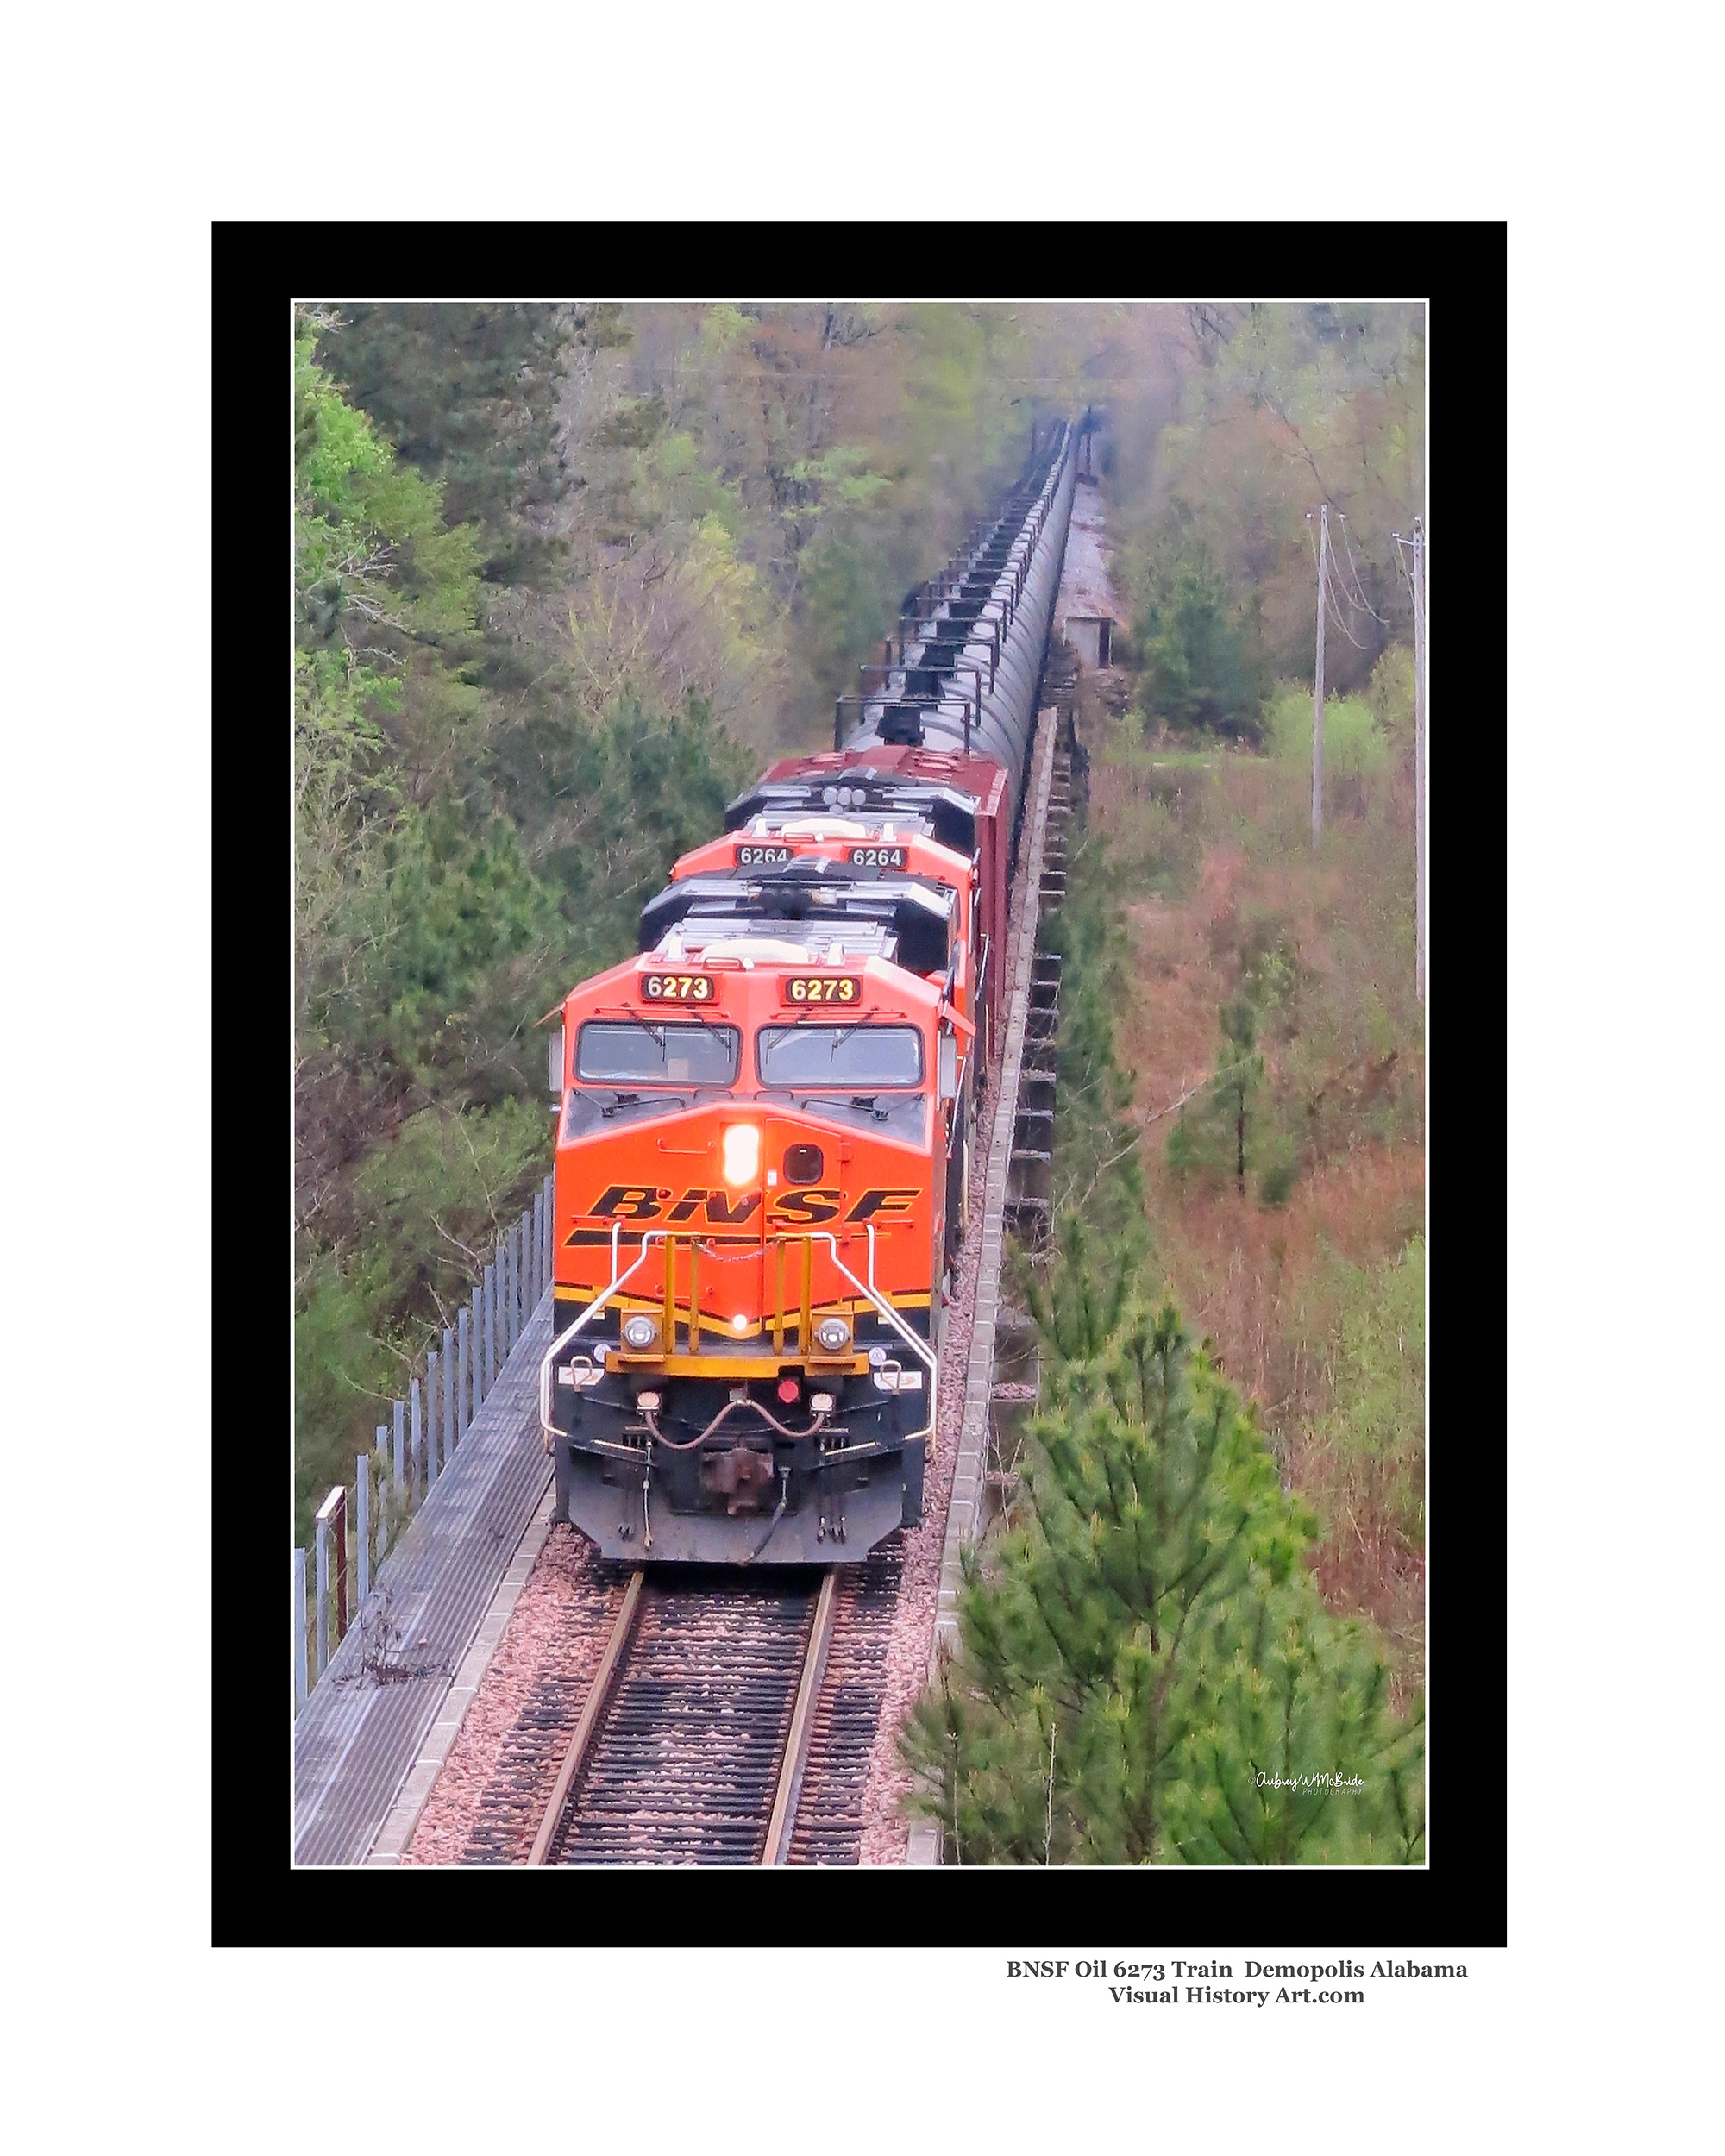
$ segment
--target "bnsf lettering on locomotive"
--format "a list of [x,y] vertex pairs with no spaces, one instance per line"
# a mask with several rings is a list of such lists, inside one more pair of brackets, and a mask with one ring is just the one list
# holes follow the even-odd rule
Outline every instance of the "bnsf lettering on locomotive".
[[[621,1184],[610,1186],[597,1197],[586,1217],[631,1220],[664,1219],[668,1225],[687,1224],[701,1213],[709,1226],[738,1226],[752,1219],[762,1204],[760,1191],[732,1198],[725,1190],[689,1186],[668,1206],[673,1193],[668,1188]],[[841,1191],[830,1188],[784,1190],[776,1196],[769,1218],[769,1223],[791,1226],[815,1225],[837,1218],[844,1202]],[[846,1218],[850,1223],[910,1213],[922,1193],[916,1188],[878,1188],[862,1192]]]
[[921,1193],[918,1188],[880,1188],[865,1192],[847,1216],[848,1222],[865,1221],[878,1215],[899,1215],[910,1213]]
[[749,1220],[761,1205],[760,1192],[731,1200],[723,1189],[711,1190],[702,1187],[688,1187],[668,1209],[657,1202],[672,1197],[669,1188],[613,1185],[599,1194],[587,1217],[641,1220],[660,1218],[662,1212],[668,1225],[687,1224],[703,1210],[708,1225],[738,1225]]
[[837,1190],[814,1188],[787,1192],[777,1198],[771,1218],[775,1223],[794,1225],[814,1225],[836,1219],[842,1206],[842,1193]]
[[591,1217],[612,1217],[627,1219],[646,1219],[658,1217],[661,1208],[657,1200],[670,1193],[652,1187],[613,1185],[601,1194],[591,1209]]

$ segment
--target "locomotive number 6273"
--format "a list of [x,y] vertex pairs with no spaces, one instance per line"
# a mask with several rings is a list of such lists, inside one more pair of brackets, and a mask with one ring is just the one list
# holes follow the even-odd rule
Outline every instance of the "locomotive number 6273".
[[787,1004],[805,1005],[828,1004],[844,1005],[857,1003],[861,999],[862,981],[859,976],[793,975],[785,977],[782,985],[782,998]]
[[642,991],[645,1000],[695,1003],[709,1002],[714,1000],[715,984],[711,975],[666,974],[649,973],[643,976]]

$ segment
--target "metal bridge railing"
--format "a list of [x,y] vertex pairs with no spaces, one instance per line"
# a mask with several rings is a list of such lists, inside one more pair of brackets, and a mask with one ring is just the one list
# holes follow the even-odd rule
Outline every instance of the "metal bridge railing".
[[[453,1326],[446,1326],[403,1397],[392,1401],[390,1421],[377,1426],[373,1450],[357,1457],[352,1490],[340,1484],[326,1495],[317,1516],[312,1549],[294,1548],[290,1576],[294,1700],[303,1705],[348,1627],[369,1597],[375,1571],[450,1463],[551,1280],[553,1179],[547,1175],[530,1207],[505,1232]],[[349,1602],[349,1577],[356,1578],[357,1593]]]

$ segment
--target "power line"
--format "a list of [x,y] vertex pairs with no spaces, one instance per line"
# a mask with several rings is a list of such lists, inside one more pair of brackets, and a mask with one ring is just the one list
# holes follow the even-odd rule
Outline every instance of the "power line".
[[[1327,581],[1324,586],[1325,594],[1329,603],[1333,619],[1355,649],[1364,651],[1368,648],[1356,637],[1337,609],[1333,589]],[[1329,562],[1339,571],[1334,555],[1333,545],[1326,544]],[[1344,600],[1349,599],[1344,585],[1342,594]],[[1325,537],[1327,542],[1327,526],[1326,518],[1325,526]]]
[[1382,620],[1365,596],[1355,558],[1352,554],[1351,538],[1346,527],[1347,521],[1344,514],[1342,520],[1346,558],[1352,586],[1351,601],[1377,619]]
[[1389,626],[1384,617],[1378,614],[1364,595],[1363,584],[1358,576],[1357,567],[1352,554],[1350,536],[1347,530],[1347,520],[1344,512],[1341,517],[1345,543],[1358,605],[1383,626]]
[[[1320,573],[1319,576],[1320,589],[1328,604],[1330,617],[1355,649],[1364,651],[1369,647],[1354,636],[1337,609],[1333,591],[1327,579]],[[1327,540],[1327,504],[1324,509],[1324,538],[1321,542],[1326,565],[1333,567],[1339,577],[1340,567],[1331,543]],[[1314,567],[1318,566],[1320,540],[1312,535]],[[1351,605],[1356,604],[1343,584],[1342,597]],[[1362,600],[1360,604],[1369,614],[1374,611]],[[1309,512],[1307,518],[1308,527],[1311,521]]]
[[1329,616],[1332,622],[1357,649],[1364,651],[1367,649],[1350,630],[1337,607],[1333,592],[1327,590],[1326,596]]
[[1352,632],[1338,608],[1333,588],[1327,589],[1326,595],[1331,619],[1355,648],[1363,651],[1367,648]]

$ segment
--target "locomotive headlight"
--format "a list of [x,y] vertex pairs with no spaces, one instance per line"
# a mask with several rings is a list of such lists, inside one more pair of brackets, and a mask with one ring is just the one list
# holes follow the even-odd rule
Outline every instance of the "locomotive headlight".
[[841,1353],[850,1344],[851,1337],[850,1327],[844,1319],[836,1317],[829,1317],[821,1320],[815,1329],[815,1340],[823,1350],[831,1354]]
[[725,1129],[723,1138],[724,1175],[728,1184],[738,1186],[752,1181],[758,1175],[761,1156],[760,1132],[756,1125],[734,1125]]
[[659,1326],[653,1318],[643,1313],[638,1313],[625,1319],[622,1329],[624,1341],[629,1348],[637,1351],[643,1351],[652,1347],[658,1338]]

